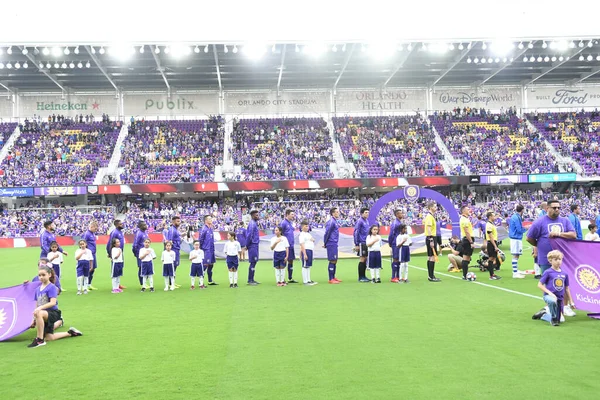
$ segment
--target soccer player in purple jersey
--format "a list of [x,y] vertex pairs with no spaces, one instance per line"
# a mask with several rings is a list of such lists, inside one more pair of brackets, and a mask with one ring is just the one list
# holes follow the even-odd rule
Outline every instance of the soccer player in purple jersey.
[[358,278],[359,282],[371,282],[371,280],[366,277],[366,273],[368,252],[368,248],[366,242],[370,226],[368,221],[369,213],[369,208],[361,208],[360,213],[360,217],[356,223],[354,229],[354,243],[355,247],[354,249],[359,257],[358,272]]
[[88,228],[88,232],[87,230],[81,238],[86,241],[87,247],[91,252],[93,257],[93,268],[90,269],[88,285],[88,290],[96,290],[98,289],[92,286],[92,282],[97,265],[96,252],[96,232],[98,228],[98,223],[95,221],[91,221]]
[[199,238],[200,247],[204,252],[204,256],[203,265],[207,272],[208,280],[208,285],[218,285],[212,278],[213,271],[213,267],[216,261],[215,255],[214,236],[212,216],[208,215],[204,215],[204,225],[200,233]]
[[[56,237],[54,233],[55,229],[55,224],[51,221],[47,221],[43,223],[45,229],[41,235],[40,240],[41,249],[40,258],[46,258],[49,252],[51,251],[50,246],[52,242],[56,242]],[[68,253],[59,246],[58,249],[64,256],[68,256]]]
[[396,240],[400,232],[400,226],[402,225],[402,221],[403,215],[402,210],[398,209],[393,211],[396,218],[392,223],[390,227],[390,231],[388,239],[392,254],[392,275],[391,282],[395,283],[399,282],[400,263],[399,261],[400,255],[399,253],[400,249],[397,245]]
[[293,279],[293,265],[295,257],[294,246],[294,231],[295,229],[293,223],[295,219],[295,212],[289,208],[285,212],[285,218],[282,222],[280,226],[282,231],[282,235],[285,236],[288,241],[289,246],[288,253],[287,263],[288,275],[288,283],[299,283]]
[[329,284],[338,284],[343,282],[335,277],[336,271],[336,266],[338,258],[339,227],[337,221],[339,217],[339,210],[336,206],[330,209],[330,218],[327,222],[325,228],[324,241],[323,248],[326,248],[327,252],[329,279]]
[[259,231],[257,222],[259,219],[259,214],[258,210],[252,210],[250,213],[251,219],[247,227],[247,245],[249,265],[248,278],[248,285],[255,286],[261,284],[254,279],[255,273],[255,268],[257,263],[259,259]]

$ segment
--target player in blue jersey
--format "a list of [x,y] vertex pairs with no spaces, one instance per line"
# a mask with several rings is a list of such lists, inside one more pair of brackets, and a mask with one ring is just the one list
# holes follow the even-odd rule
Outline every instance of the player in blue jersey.
[[329,282],[331,284],[338,284],[343,282],[335,277],[336,271],[336,266],[338,258],[339,228],[338,224],[339,212],[337,207],[330,208],[330,219],[326,222],[323,246],[327,251]]
[[[172,250],[175,254],[174,267],[174,278],[176,278],[176,272],[180,262],[181,241],[182,241],[180,232],[179,231],[179,227],[181,224],[181,220],[179,216],[172,216],[172,223],[167,233],[167,241],[170,241],[172,245]],[[171,285],[175,287],[175,288],[179,288],[181,286],[172,281]]]
[[369,212],[369,208],[361,208],[360,213],[360,217],[356,223],[354,229],[354,249],[359,257],[358,272],[358,278],[359,282],[371,282],[371,280],[366,277],[366,273],[368,252],[368,248],[366,243],[366,239],[368,235],[370,226],[368,220]]
[[[40,258],[46,258],[49,252],[51,251],[50,246],[52,242],[56,242],[56,237],[54,233],[55,229],[55,224],[51,221],[47,221],[43,223],[45,229],[42,233],[40,237],[40,243],[41,249]],[[68,256],[68,253],[59,246],[58,251],[62,253],[64,256]]]
[[144,243],[146,239],[149,239],[149,236],[147,232],[147,225],[145,221],[138,221],[138,229],[135,235],[134,242],[133,241],[132,251],[137,261],[138,271],[138,278],[141,287],[143,284],[143,278],[141,269],[142,265],[142,261],[139,257],[140,250],[144,247]]
[[218,285],[212,278],[213,271],[213,267],[216,261],[215,255],[214,236],[212,216],[208,215],[204,215],[204,225],[201,230],[199,237],[200,249],[203,249],[204,255],[203,266],[207,272],[208,280],[208,285]]
[[399,282],[399,274],[400,268],[399,255],[400,257],[399,251],[400,249],[397,245],[396,240],[400,232],[400,226],[402,225],[402,221],[403,215],[402,210],[398,209],[393,211],[396,218],[391,224],[388,238],[388,242],[391,249],[392,257],[392,275],[391,282],[395,283]]
[[88,285],[88,290],[97,290],[97,288],[93,287],[92,282],[97,265],[96,252],[96,232],[98,228],[98,223],[95,221],[91,221],[88,228],[88,232],[87,230],[81,238],[86,241],[87,247],[91,252],[93,257],[93,267],[94,268],[90,269]]
[[299,283],[293,279],[293,265],[295,258],[294,243],[295,245],[294,236],[294,232],[295,228],[293,223],[295,219],[295,212],[288,208],[285,212],[285,218],[282,222],[280,226],[282,231],[282,235],[286,237],[289,245],[288,252],[287,264],[288,274],[288,283]]
[[[112,261],[112,244],[114,239],[119,239],[120,248],[123,252],[125,241],[124,236],[122,232],[124,226],[122,221],[118,219],[113,221],[114,229],[110,233],[109,239],[106,248],[108,258]],[[125,289],[127,288],[121,285],[118,287],[121,289]]]
[[254,286],[260,284],[260,282],[258,282],[254,279],[255,275],[255,271],[256,265],[259,259],[259,230],[257,222],[259,219],[259,214],[258,210],[252,210],[250,213],[251,219],[247,227],[247,236],[246,240],[248,253],[249,266],[248,277],[248,285]]

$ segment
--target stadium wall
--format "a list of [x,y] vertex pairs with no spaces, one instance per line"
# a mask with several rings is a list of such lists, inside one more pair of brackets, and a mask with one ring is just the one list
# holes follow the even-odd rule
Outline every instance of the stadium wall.
[[600,85],[581,85],[576,87],[564,86],[538,86],[528,90],[521,86],[488,86],[484,88],[461,87],[407,88],[318,90],[254,91],[225,91],[221,100],[219,92],[203,91],[178,92],[170,96],[165,92],[123,92],[121,99],[113,93],[77,93],[64,96],[60,93],[26,93],[15,96],[10,101],[0,102],[0,118],[11,120],[40,115],[44,118],[55,113],[69,116],[93,114],[97,117],[104,113],[117,118],[177,119],[204,118],[209,115],[228,114],[239,116],[296,115],[316,115],[323,116],[331,114],[380,115],[399,113],[411,113],[417,111],[450,110],[456,107],[482,107],[493,110],[515,106],[520,109],[563,110],[600,107]]

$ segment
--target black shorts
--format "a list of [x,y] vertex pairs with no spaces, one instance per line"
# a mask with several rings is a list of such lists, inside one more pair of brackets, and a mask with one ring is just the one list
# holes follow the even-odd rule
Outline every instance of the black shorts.
[[497,258],[498,254],[494,245],[491,241],[488,241],[487,246],[487,253],[489,258]]
[[441,246],[442,244],[442,236],[436,236],[436,242],[438,246]]
[[462,240],[461,244],[462,248],[462,252],[461,252],[463,256],[472,256],[473,252],[473,249],[470,241],[465,237]]
[[359,245],[359,249],[357,253],[358,256],[361,257],[368,257],[368,245],[367,247],[366,243],[360,243]]
[[44,335],[49,334],[53,334],[54,332],[54,323],[62,319],[62,315],[61,311],[57,309],[58,310],[46,310],[48,314],[48,318],[45,322],[44,329]]
[[[437,252],[437,244],[436,237],[434,236],[427,236],[425,239],[426,246],[427,250],[427,253],[428,257],[433,257]],[[435,254],[432,248],[432,246],[436,249]]]

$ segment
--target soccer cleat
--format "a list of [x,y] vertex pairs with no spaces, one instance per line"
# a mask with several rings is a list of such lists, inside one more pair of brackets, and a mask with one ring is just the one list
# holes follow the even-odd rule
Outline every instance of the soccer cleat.
[[68,331],[68,333],[73,337],[80,336],[84,335],[80,331],[73,327],[70,327]]
[[62,288],[61,287],[61,292],[66,292],[69,290]]
[[367,283],[371,282],[371,280],[365,277],[362,277],[357,280],[362,283]]
[[26,347],[32,348],[37,347],[38,347],[46,345],[46,343],[43,339],[37,338],[36,338],[32,341],[33,342]]
[[411,282],[407,279],[403,279],[403,282],[405,283],[409,283]]
[[90,284],[88,287],[88,290],[92,291],[94,290],[98,290],[98,289],[94,287]]
[[215,282],[209,282],[208,285],[210,286],[214,286],[219,285]]
[[516,273],[513,273],[512,278],[515,279],[522,279],[526,277],[519,272]]
[[289,284],[287,282],[283,281],[282,284],[282,286],[286,286]]
[[287,283],[299,283],[299,282],[293,279],[289,279]]
[[376,283],[382,283],[380,278],[377,278],[376,281]]
[[399,278],[391,278],[390,282],[394,283],[398,283],[399,282]]
[[494,274],[495,275],[490,276],[490,278],[488,279],[493,280],[500,280],[501,278],[501,277]]
[[576,316],[576,314],[573,310],[569,305],[565,305],[563,308],[563,313],[565,316],[572,317]]
[[193,285],[191,285],[190,289],[193,290],[195,290],[195,286]]
[[433,282],[441,282],[441,280],[439,278],[435,277],[431,278],[428,278],[428,281]]
[[283,286],[281,282],[277,282],[277,287],[279,287]]
[[201,285],[200,284],[199,289],[205,289],[208,288],[204,285]]
[[123,290],[126,289],[128,288],[122,285],[119,285],[119,289]]
[[234,283],[233,287],[236,288],[238,288],[238,284],[236,283]]
[[546,314],[546,312],[545,308],[543,308],[532,316],[533,321],[534,320],[538,320],[541,319],[542,316]]
[[309,285],[313,286],[318,284],[318,282],[312,281],[307,282],[309,283]]
[[233,288],[233,284],[231,284],[230,283],[229,288]]
[[145,292],[146,290],[145,286],[144,288],[143,286],[141,289],[141,292]]
[[256,282],[248,282],[247,285],[252,286],[256,286],[259,284]]
[[182,286],[178,284],[175,284],[174,286],[175,288],[179,288]]
[[169,290],[172,291],[174,291],[176,288],[176,286],[170,286]]
[[339,283],[340,283],[342,282],[343,281],[335,277],[333,279]]
[[150,292],[154,292],[155,291],[153,287],[151,287],[150,290]]
[[119,289],[113,289],[112,292],[113,294],[117,294],[120,293]]
[[84,295],[87,295],[88,294],[88,290],[86,289],[84,289],[83,292]]
[[332,279],[327,282],[330,284],[339,284],[340,282],[334,279]]
[[164,290],[165,291],[169,291],[169,287],[165,287]]
[[465,275],[464,277],[463,275],[462,280],[467,281],[468,281],[468,280]]
[[77,295],[81,295],[82,293],[82,291],[77,291]]
[[373,278],[371,281],[372,284],[375,284],[376,282],[375,278],[374,280]]
[[541,277],[541,275],[534,275],[535,280],[536,279],[540,279]]
[[457,268],[453,268],[449,270],[449,272],[454,273],[462,272],[462,270]]
[[560,326],[560,323],[558,321],[554,320],[552,320],[551,325],[554,326]]

